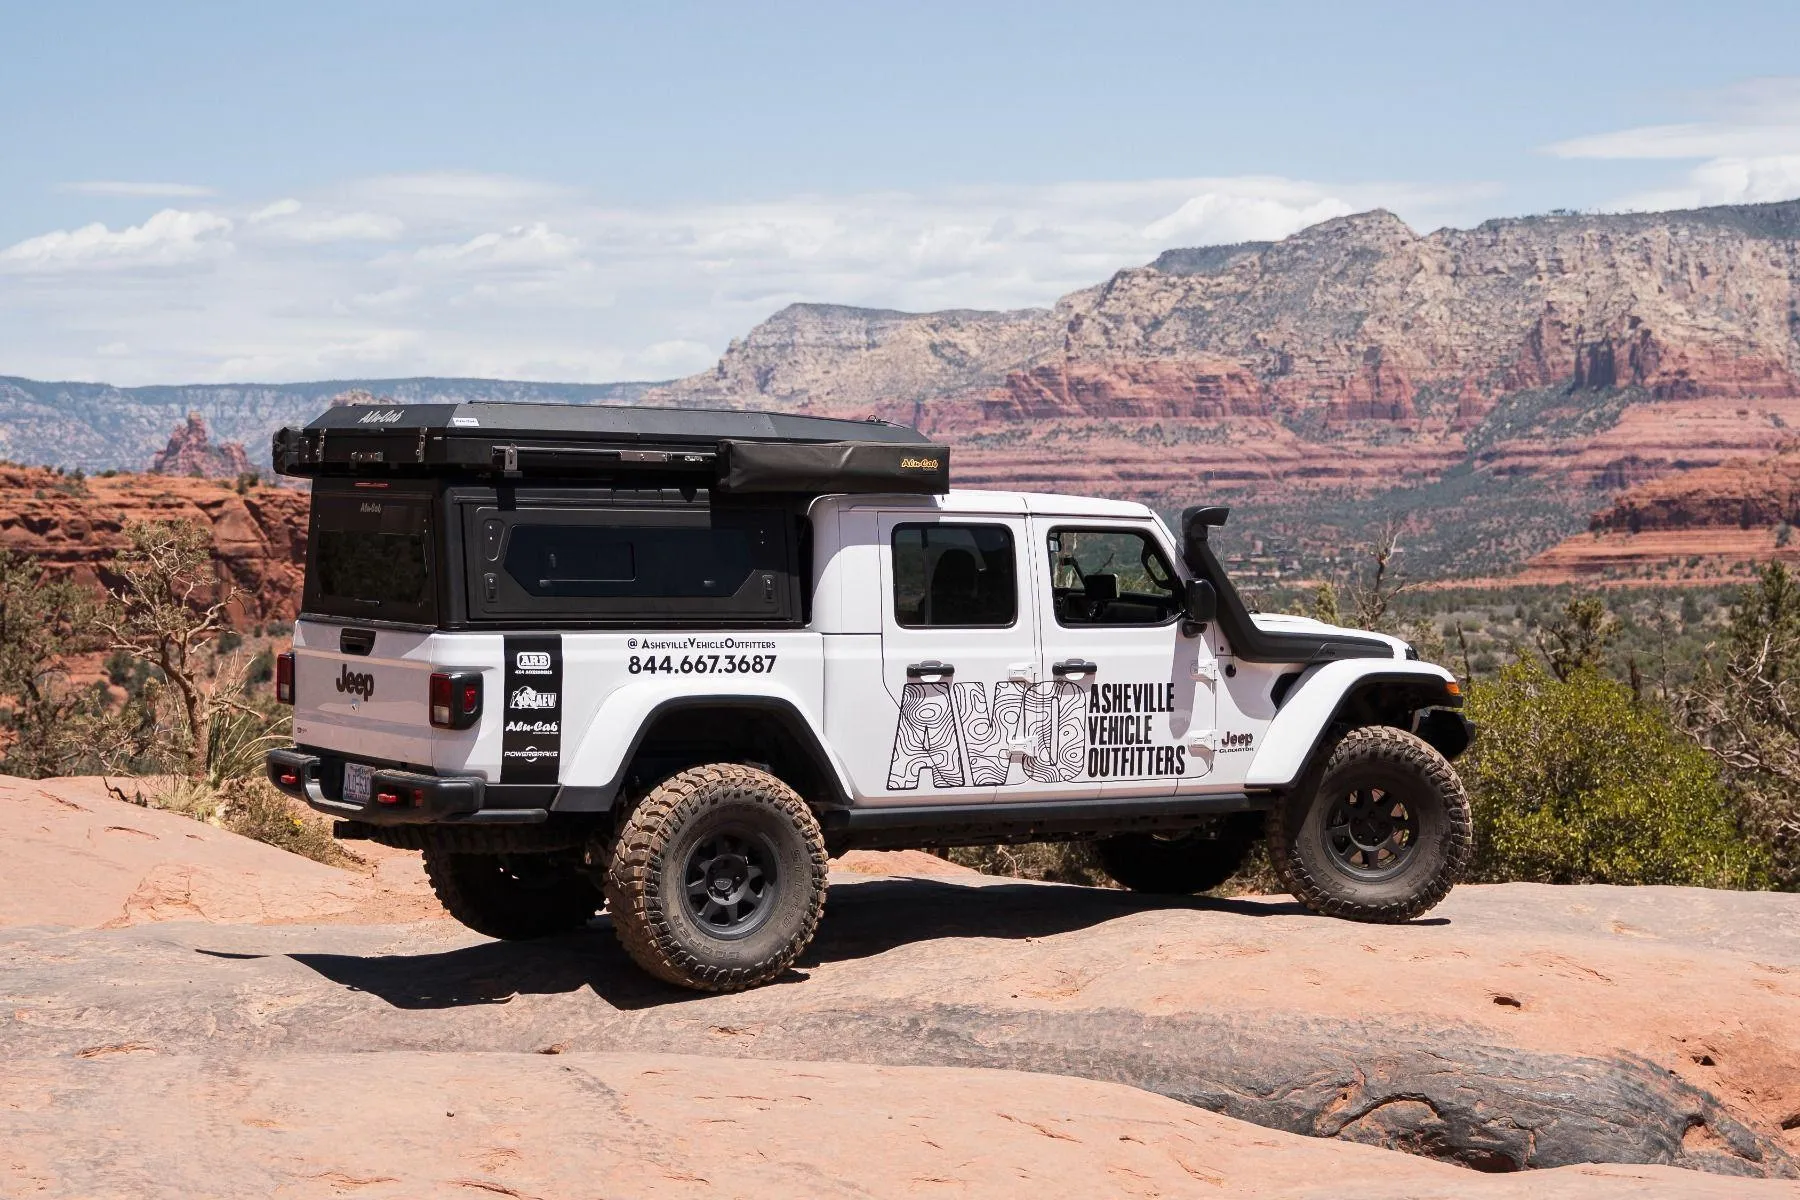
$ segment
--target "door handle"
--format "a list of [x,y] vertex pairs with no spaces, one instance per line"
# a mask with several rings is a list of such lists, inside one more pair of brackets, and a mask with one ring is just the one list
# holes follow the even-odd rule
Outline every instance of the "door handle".
[[1090,661],[1075,659],[1069,659],[1052,665],[1052,674],[1057,677],[1076,676],[1090,676],[1096,674],[1098,669],[1097,664]]
[[933,660],[909,665],[906,669],[906,675],[908,679],[922,679],[928,677],[948,678],[956,674],[954,665]]

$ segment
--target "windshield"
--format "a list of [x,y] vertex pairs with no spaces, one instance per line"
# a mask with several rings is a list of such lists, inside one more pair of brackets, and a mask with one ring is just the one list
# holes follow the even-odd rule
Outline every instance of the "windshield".
[[315,492],[312,508],[309,563],[303,607],[307,611],[326,615],[416,623],[436,623],[429,499],[379,493],[332,495]]

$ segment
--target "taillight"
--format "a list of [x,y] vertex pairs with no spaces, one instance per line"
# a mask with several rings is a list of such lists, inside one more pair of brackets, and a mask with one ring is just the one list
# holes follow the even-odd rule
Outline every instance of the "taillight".
[[452,727],[454,712],[452,701],[454,688],[449,674],[435,673],[430,678],[430,721],[432,725],[442,727]]
[[479,673],[439,672],[430,676],[429,691],[429,709],[430,723],[435,727],[453,729],[468,729],[478,722],[482,707],[482,682]]
[[284,652],[276,656],[275,667],[275,693],[277,702],[290,705],[294,704],[295,657],[292,652]]

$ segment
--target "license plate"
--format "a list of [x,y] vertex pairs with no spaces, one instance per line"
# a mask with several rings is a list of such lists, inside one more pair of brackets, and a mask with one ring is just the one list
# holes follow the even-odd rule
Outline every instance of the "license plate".
[[374,768],[366,764],[346,763],[344,775],[343,796],[345,801],[365,805],[369,799]]

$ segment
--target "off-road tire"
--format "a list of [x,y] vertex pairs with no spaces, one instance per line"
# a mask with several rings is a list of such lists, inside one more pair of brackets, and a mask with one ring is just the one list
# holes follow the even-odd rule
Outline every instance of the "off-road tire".
[[[823,911],[829,862],[822,832],[806,802],[779,778],[743,765],[726,763],[690,768],[664,781],[640,800],[622,822],[608,857],[604,891],[617,935],[627,953],[648,973],[666,982],[702,991],[731,992],[758,986],[780,976],[811,943]],[[704,926],[690,899],[691,870],[712,839],[737,837],[755,841],[769,871],[759,868],[759,877],[769,881],[765,916],[747,933],[725,937]]]
[[[1441,902],[1461,876],[1473,853],[1472,823],[1466,791],[1452,767],[1434,748],[1412,734],[1393,727],[1367,725],[1344,734],[1321,763],[1277,805],[1268,820],[1270,858],[1273,869],[1288,891],[1307,908],[1325,915],[1371,923],[1401,923],[1417,917]],[[1409,857],[1384,878],[1361,877],[1333,851],[1325,823],[1338,802],[1371,787],[1399,800],[1418,822]]]
[[601,909],[602,893],[581,870],[579,861],[565,855],[461,853],[428,846],[423,852],[425,870],[440,904],[456,919],[474,931],[502,940],[524,940],[568,932],[583,926]]
[[1264,831],[1261,813],[1240,813],[1219,817],[1202,827],[1174,836],[1135,832],[1098,839],[1094,848],[1103,870],[1114,882],[1131,891],[1159,895],[1192,895],[1218,887],[1233,875],[1245,861]]

